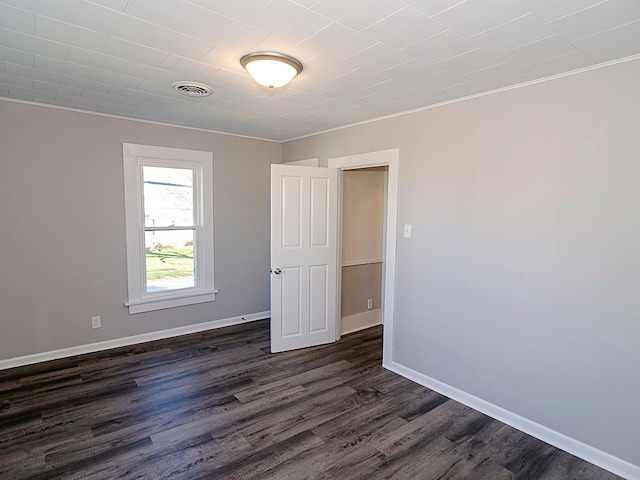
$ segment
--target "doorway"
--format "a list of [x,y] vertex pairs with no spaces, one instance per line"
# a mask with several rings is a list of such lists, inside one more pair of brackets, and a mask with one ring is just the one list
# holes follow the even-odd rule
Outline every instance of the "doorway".
[[386,168],[387,185],[385,205],[386,211],[381,272],[380,317],[385,326],[383,337],[383,364],[388,364],[392,358],[392,340],[395,293],[395,281],[399,148],[330,159],[326,168],[297,165],[273,164],[271,168],[271,351],[277,352],[334,342],[340,338],[340,312],[341,286],[338,266],[342,266],[342,255],[338,246],[341,205],[338,193],[339,179],[345,171],[377,167]]
[[[392,350],[393,344],[393,326],[395,306],[396,241],[399,169],[399,148],[360,154],[328,159],[328,167],[337,169],[343,172],[350,170],[378,167],[386,167],[387,184],[385,204],[385,229],[383,241],[383,258],[382,269],[381,320],[384,325],[383,344],[383,364],[390,364],[393,354]],[[340,300],[341,290],[341,285],[338,281],[338,297]],[[338,264],[342,265],[342,255],[339,255]]]
[[388,166],[381,166],[346,170],[342,172],[341,191],[341,236],[340,241],[341,261],[339,265],[341,284],[341,315],[338,333],[343,335],[377,325],[382,323],[384,249]]

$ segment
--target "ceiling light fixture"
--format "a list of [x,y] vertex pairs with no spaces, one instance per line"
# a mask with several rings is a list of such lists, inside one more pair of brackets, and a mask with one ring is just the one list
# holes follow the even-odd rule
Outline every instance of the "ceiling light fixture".
[[275,88],[283,86],[290,82],[292,79],[302,71],[303,65],[297,60],[287,55],[275,52],[254,52],[243,56],[240,60],[241,65],[246,69],[255,81],[264,86],[271,88]]

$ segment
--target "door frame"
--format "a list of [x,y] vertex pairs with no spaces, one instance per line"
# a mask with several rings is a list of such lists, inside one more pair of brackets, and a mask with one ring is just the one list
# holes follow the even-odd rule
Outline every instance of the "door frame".
[[[338,243],[338,254],[337,309],[336,320],[340,323],[341,281],[341,274],[342,242],[341,238],[342,192],[342,171],[384,166],[388,167],[386,218],[384,269],[384,286],[382,316],[382,322],[384,326],[383,341],[383,364],[390,364],[393,357],[392,353],[393,341],[393,327],[395,307],[396,250],[397,238],[397,221],[400,153],[398,148],[352,155],[328,159],[328,167],[339,169],[339,195],[338,199],[339,225],[338,233],[340,241]],[[336,324],[336,331],[339,336],[340,325]]]

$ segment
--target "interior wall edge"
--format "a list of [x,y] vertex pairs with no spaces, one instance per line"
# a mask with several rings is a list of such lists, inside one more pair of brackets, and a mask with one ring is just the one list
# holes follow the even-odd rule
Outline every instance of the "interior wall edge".
[[387,120],[414,114],[429,110],[436,109],[450,105],[471,100],[478,98],[485,97],[544,83],[588,72],[605,68],[623,63],[630,62],[640,59],[640,55],[633,55],[587,66],[561,73],[502,87],[499,87],[491,90],[456,98],[425,106],[396,113],[373,118],[324,130],[318,132],[282,140],[281,143],[293,142],[343,130]]
[[63,358],[137,344],[211,330],[270,318],[270,311],[264,311],[249,314],[190,325],[115,339],[56,350],[0,360],[0,370],[8,369]]
[[0,102],[8,102],[29,105],[51,109],[90,115],[140,123],[181,129],[199,132],[209,133],[252,140],[256,140],[279,144],[283,143],[283,141],[253,136],[221,131],[174,123],[164,122],[132,117],[93,111],[80,108],[75,108],[49,104],[34,101],[4,97],[0,97]]
[[640,467],[594,447],[491,403],[464,391],[416,371],[399,363],[393,361],[387,362],[383,360],[383,367],[415,382],[504,423],[534,437],[628,480],[640,480]]

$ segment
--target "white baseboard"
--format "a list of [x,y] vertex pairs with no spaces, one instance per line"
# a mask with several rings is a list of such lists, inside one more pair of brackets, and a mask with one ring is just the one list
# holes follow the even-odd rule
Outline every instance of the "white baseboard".
[[270,317],[270,310],[241,316],[217,320],[164,330],[142,334],[111,340],[67,348],[12,358],[0,361],[0,370],[12,368],[62,358],[136,344],[194,333],[265,319]]
[[343,335],[358,331],[377,325],[381,324],[381,309],[373,309],[353,315],[341,318],[341,323],[340,334]]
[[624,478],[630,480],[640,480],[640,467],[544,426],[526,418],[504,409],[456,388],[415,371],[394,361],[389,364],[384,361],[382,366],[413,381],[463,404],[567,452]]

